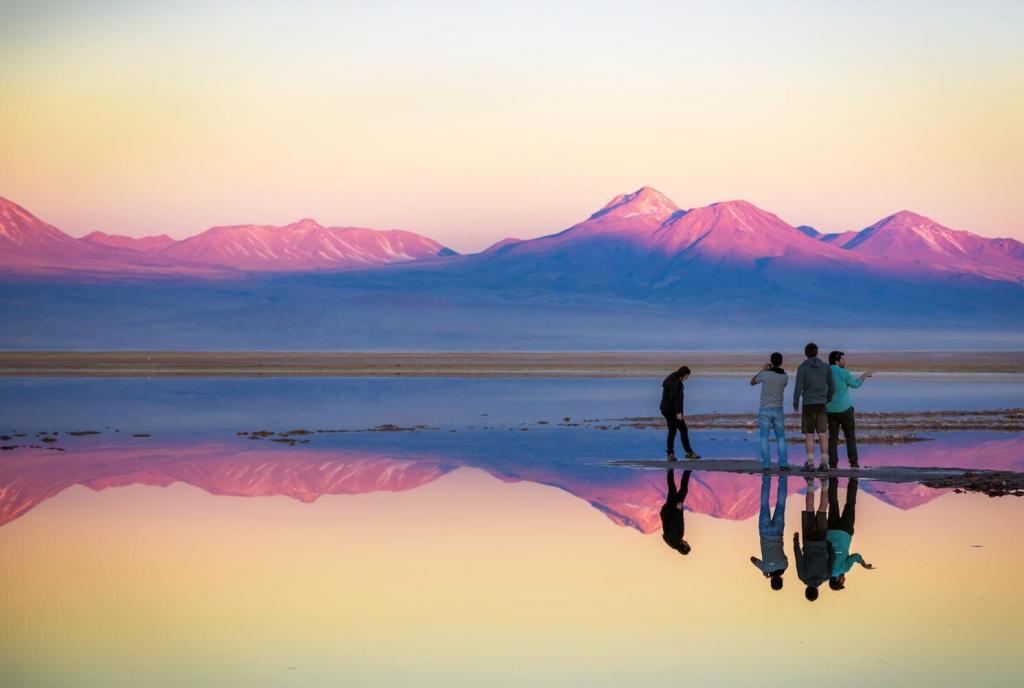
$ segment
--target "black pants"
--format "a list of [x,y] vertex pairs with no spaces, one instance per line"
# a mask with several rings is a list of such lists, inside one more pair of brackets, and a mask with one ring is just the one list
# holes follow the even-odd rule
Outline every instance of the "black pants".
[[667,452],[674,452],[675,437],[678,430],[683,448],[686,453],[694,453],[689,439],[687,426],[684,420],[678,419],[675,415],[662,413],[668,425],[667,448]]
[[856,500],[858,488],[858,478],[851,478],[847,487],[845,504],[841,513],[839,508],[838,493],[838,478],[830,478],[828,488],[828,530],[843,530],[852,536],[854,533]]
[[838,441],[840,428],[842,430],[846,445],[847,456],[850,466],[858,466],[858,457],[855,433],[855,419],[854,408],[852,407],[840,413],[828,413],[828,451],[829,463],[832,468],[837,467],[839,462],[838,451]]

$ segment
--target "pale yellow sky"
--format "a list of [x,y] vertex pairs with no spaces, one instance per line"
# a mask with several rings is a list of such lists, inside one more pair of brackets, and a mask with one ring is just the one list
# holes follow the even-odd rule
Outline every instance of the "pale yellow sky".
[[529,237],[555,231],[580,220],[618,193],[653,185],[685,208],[740,197],[796,223],[828,231],[859,229],[896,210],[912,209],[954,228],[1023,239],[1024,134],[1023,5],[1016,3],[765,3],[633,3],[627,13],[616,3],[385,3],[103,3],[89,8],[18,1],[0,26],[0,193],[74,235],[97,229],[134,235],[166,232],[180,239],[213,225],[252,222],[282,224],[310,215],[325,224],[407,228],[430,236],[460,251],[477,250],[505,236]]

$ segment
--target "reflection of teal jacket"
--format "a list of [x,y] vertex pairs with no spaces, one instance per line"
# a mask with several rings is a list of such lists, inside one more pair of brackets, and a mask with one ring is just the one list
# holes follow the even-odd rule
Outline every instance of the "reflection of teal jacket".
[[831,367],[835,390],[832,399],[827,405],[827,411],[831,413],[839,413],[851,408],[852,404],[849,393],[849,388],[859,388],[863,382],[860,379],[855,377],[847,370],[837,365],[832,365]]
[[827,536],[828,541],[831,543],[834,554],[834,559],[831,576],[834,577],[844,574],[850,571],[855,563],[863,563],[864,561],[862,557],[859,553],[849,554],[849,550],[851,546],[852,538],[851,534],[842,530],[829,530]]

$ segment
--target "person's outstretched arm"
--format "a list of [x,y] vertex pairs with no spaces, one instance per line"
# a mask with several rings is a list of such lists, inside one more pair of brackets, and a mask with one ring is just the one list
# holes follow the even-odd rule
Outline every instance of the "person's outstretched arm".
[[847,385],[851,388],[858,388],[862,385],[864,378],[863,376],[859,377],[854,377],[848,370],[843,370],[846,380]]
[[759,372],[753,376],[750,381],[750,385],[753,386],[757,385],[760,381],[759,378],[762,372],[766,371],[770,368],[768,364],[764,364]]
[[797,575],[800,580],[804,580],[804,558],[800,547],[799,534],[795,532],[793,541],[794,547],[794,558],[796,563]]
[[798,368],[793,393],[793,404],[794,410],[798,410],[801,395],[803,387],[804,377],[804,369],[802,366]]

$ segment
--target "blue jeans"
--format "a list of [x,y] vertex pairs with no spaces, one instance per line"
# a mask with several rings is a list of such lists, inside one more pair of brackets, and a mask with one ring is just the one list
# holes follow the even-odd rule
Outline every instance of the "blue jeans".
[[771,457],[769,442],[769,431],[774,428],[775,436],[777,440],[779,466],[788,466],[788,457],[785,434],[784,419],[784,408],[760,408],[758,414],[758,422],[760,434],[760,445],[761,463],[764,468],[770,467]]
[[775,511],[771,514],[769,501],[770,495],[770,476],[763,474],[761,487],[759,521],[759,535],[763,537],[783,537],[785,529],[785,507],[788,495],[787,477],[783,475],[779,477]]

